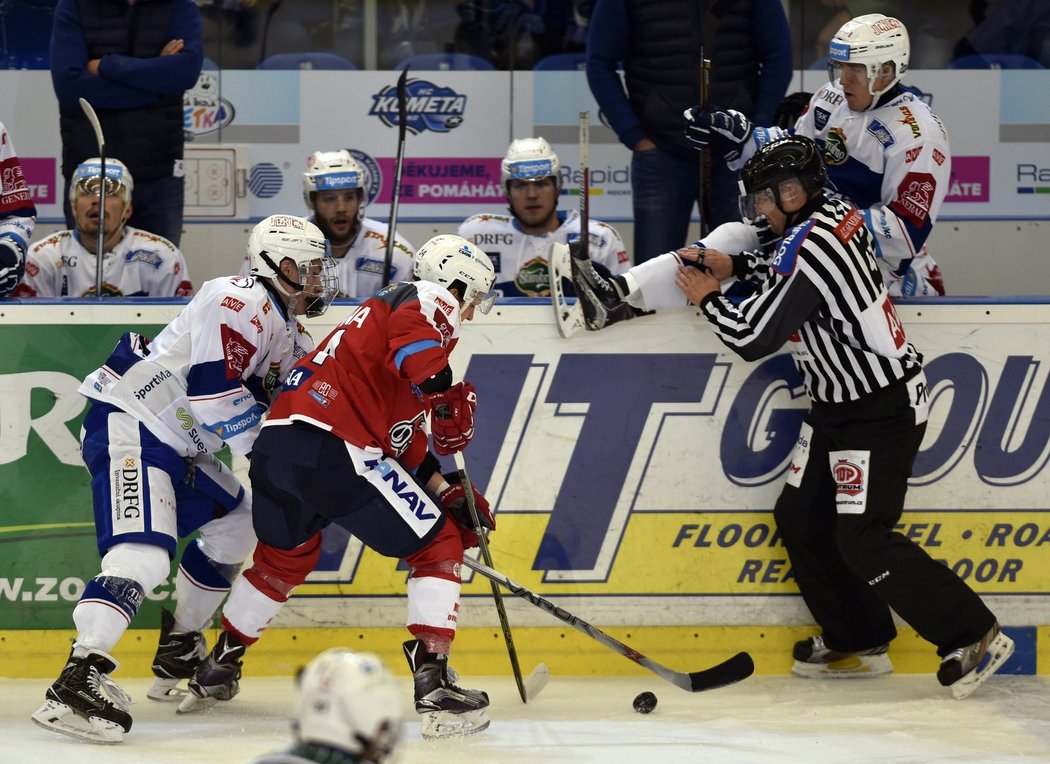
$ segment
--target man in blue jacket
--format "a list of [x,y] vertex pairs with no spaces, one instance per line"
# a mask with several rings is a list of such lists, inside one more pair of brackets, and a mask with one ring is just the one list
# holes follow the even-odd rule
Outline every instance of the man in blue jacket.
[[[131,226],[163,236],[178,246],[181,236],[184,197],[183,160],[183,93],[196,83],[204,59],[199,10],[194,0],[60,0],[56,6],[51,41],[51,74],[59,104],[66,200],[72,175],[79,163],[99,153],[94,132],[78,102],[83,97],[94,107],[103,129],[107,153],[122,158],[135,180]],[[73,227],[72,211],[67,201],[65,212],[67,226]]]
[[[631,177],[635,224],[634,264],[683,246],[687,239],[690,214],[699,197],[699,161],[683,134],[683,111],[698,103],[701,71],[701,48],[704,40],[711,40],[704,57],[711,59],[709,103],[725,108],[733,108],[758,120],[758,124],[770,124],[792,76],[790,31],[781,0],[598,0],[591,18],[587,47],[587,79],[606,121],[626,147],[632,150]],[[737,210],[737,174],[715,160],[708,199],[709,228],[739,218]],[[718,16],[717,35],[703,26],[713,23]],[[626,92],[616,69],[623,64]]]

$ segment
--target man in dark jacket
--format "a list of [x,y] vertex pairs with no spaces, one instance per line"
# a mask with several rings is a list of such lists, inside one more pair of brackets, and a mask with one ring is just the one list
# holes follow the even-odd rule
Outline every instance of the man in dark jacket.
[[[605,119],[624,145],[632,150],[631,177],[635,224],[634,263],[641,263],[656,255],[680,248],[687,239],[690,214],[699,197],[699,161],[683,135],[683,112],[698,102],[701,72],[701,46],[710,41],[703,57],[711,59],[709,103],[732,107],[759,120],[759,125],[772,123],[776,107],[785,94],[792,74],[790,33],[781,0],[598,0],[592,15],[587,45],[587,78]],[[708,200],[710,229],[730,220],[738,220],[736,174],[722,166],[724,162],[712,162],[712,180]],[[715,23],[712,16],[718,16],[717,35],[703,25]],[[623,64],[626,92],[616,69]]]
[[[202,67],[203,49],[199,12],[195,0],[58,0],[51,40],[51,70],[54,89],[59,102],[66,200],[72,173],[83,160],[99,154],[94,132],[78,102],[83,97],[94,107],[102,126],[108,154],[121,157],[135,180],[131,226],[163,236],[178,246],[181,236],[184,196],[183,161],[183,92],[194,85]],[[67,226],[73,227],[72,211],[67,202],[65,212]]]

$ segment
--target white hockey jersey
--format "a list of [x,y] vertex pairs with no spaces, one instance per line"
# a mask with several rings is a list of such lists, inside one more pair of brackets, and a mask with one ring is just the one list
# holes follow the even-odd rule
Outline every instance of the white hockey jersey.
[[227,444],[235,455],[249,454],[275,389],[282,384],[291,368],[315,347],[312,338],[295,318],[285,318],[284,310],[259,279],[248,276],[234,276],[208,280],[180,314],[150,342],[135,334],[124,334],[106,363],[86,377],[78,391],[89,398],[111,404],[134,416],[161,440],[185,456],[214,452]]
[[951,155],[947,132],[939,119],[925,102],[905,90],[879,108],[863,112],[850,111],[840,86],[829,82],[812,97],[808,107],[791,132],[776,128],[756,128],[743,156],[730,166],[738,168],[764,143],[792,132],[814,139],[820,148],[828,171],[830,190],[850,200],[860,210],[872,234],[884,281],[892,296],[934,296],[943,292],[939,270],[924,247],[949,188]]
[[[113,296],[140,297],[189,297],[192,293],[192,285],[184,256],[178,248],[165,238],[126,225],[123,237],[105,256],[103,262],[103,294]],[[83,247],[77,231],[64,229],[32,245],[27,255],[25,276],[15,295],[19,297],[95,297],[97,257]]]
[[[335,258],[339,282],[339,297],[359,298],[364,299],[372,296],[382,288],[385,259],[389,228],[388,224],[365,217],[354,241],[344,256]],[[395,233],[392,257],[390,281],[411,281],[413,277],[414,251],[409,241],[399,234]],[[250,259],[246,257],[240,272],[245,276],[250,270]],[[316,223],[315,216],[310,216],[309,220]]]
[[[550,295],[550,268],[547,257],[552,243],[568,244],[580,240],[580,218],[577,210],[557,212],[561,225],[549,234],[532,235],[522,232],[513,216],[502,214],[477,214],[465,220],[458,229],[458,235],[474,243],[489,256],[496,271],[495,289],[505,296],[545,297]],[[590,258],[606,267],[612,274],[621,274],[630,267],[630,261],[621,237],[613,227],[595,220],[589,220]]]

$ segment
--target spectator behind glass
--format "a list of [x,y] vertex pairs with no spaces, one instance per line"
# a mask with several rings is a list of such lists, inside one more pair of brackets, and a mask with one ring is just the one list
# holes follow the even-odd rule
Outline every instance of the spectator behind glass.
[[1023,55],[1038,61],[1045,67],[1050,68],[1050,0],[993,0],[989,2],[976,0],[970,4],[970,13],[975,25],[957,44],[955,50],[955,58],[976,54],[1004,54]]
[[[590,88],[606,120],[626,147],[632,150],[631,175],[635,227],[634,258],[636,264],[681,246],[686,240],[691,212],[699,197],[699,159],[683,136],[683,112],[699,100],[701,29],[703,23],[696,0],[597,0],[591,19],[587,50],[587,75]],[[721,17],[710,53],[710,104],[747,113],[763,125],[772,122],[776,106],[784,96],[792,74],[790,33],[781,0],[755,0],[730,4]],[[708,198],[710,228],[739,218],[736,202],[738,173],[714,161]],[[625,75],[626,93],[617,70],[622,62]]]
[[9,296],[18,285],[23,275],[27,247],[35,225],[36,209],[24,179],[21,165],[4,125],[0,122],[0,299]]
[[107,151],[122,158],[136,181],[130,225],[160,235],[177,245],[181,238],[184,196],[183,166],[183,92],[194,85],[200,73],[203,58],[200,16],[194,0],[98,0],[88,3],[75,0],[58,0],[51,40],[51,68],[53,84],[60,108],[60,130],[63,147],[62,170],[65,181],[66,225],[73,229],[75,220],[68,202],[71,178],[79,163],[99,153],[95,135],[77,100],[83,96],[94,108],[102,125]]
[[[165,238],[128,226],[127,222],[132,213],[133,178],[121,161],[109,157],[105,163],[105,227],[102,290],[104,295],[144,297],[190,297],[192,288],[185,260],[180,250]],[[100,216],[99,191],[102,180],[101,160],[95,156],[81,164],[76,171],[71,191],[75,228],[58,232],[34,244],[27,255],[24,280],[14,294],[19,297],[87,297],[96,295],[97,261]]]

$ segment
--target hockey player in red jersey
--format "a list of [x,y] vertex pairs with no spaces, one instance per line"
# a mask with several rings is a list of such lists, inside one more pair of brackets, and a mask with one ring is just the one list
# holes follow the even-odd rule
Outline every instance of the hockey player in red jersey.
[[[474,435],[475,388],[467,382],[454,383],[448,358],[458,342],[461,323],[492,307],[495,272],[487,256],[460,236],[444,235],[432,239],[415,254],[415,282],[395,282],[359,306],[291,372],[264,425],[252,453],[253,522],[259,539],[252,564],[236,582],[222,613],[223,630],[210,656],[198,667],[180,711],[191,711],[215,700],[230,700],[237,694],[242,657],[318,562],[322,528],[336,522],[381,555],[405,559],[412,571],[407,585],[409,641],[403,646],[415,679],[415,707],[422,716],[424,737],[477,733],[487,727],[487,693],[457,687],[447,658],[456,630],[463,550],[477,544],[462,485],[441,474],[437,458],[429,451],[426,424],[429,416],[434,450],[442,456],[463,450]],[[490,530],[495,526],[486,499],[474,491],[482,523]]]
[[111,654],[148,594],[168,578],[179,539],[199,530],[199,536],[184,548],[175,582],[177,611],[165,614],[153,669],[159,681],[148,694],[155,700],[180,699],[167,693],[207,655],[201,630],[216,611],[253,545],[250,495],[215,454],[226,447],[236,455],[250,454],[273,392],[314,345],[297,316],[321,316],[335,296],[337,283],[327,241],[317,227],[300,217],[274,214],[253,227],[247,246],[254,263],[251,276],[226,276],[207,281],[179,315],[151,341],[133,332],[125,333],[103,365],[87,376],[78,391],[91,401],[83,425],[82,456],[92,478],[98,551],[102,557],[100,573],[90,580],[72,614],[77,633],[69,659],[32,719],[43,728],[98,743],[118,743],[131,728],[130,700],[109,676],[119,666]]

